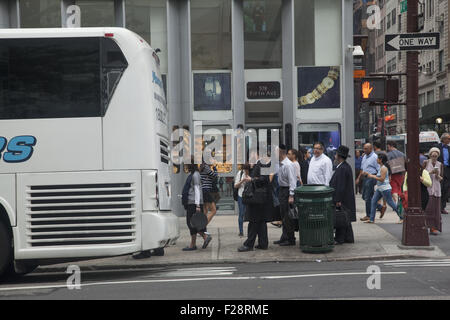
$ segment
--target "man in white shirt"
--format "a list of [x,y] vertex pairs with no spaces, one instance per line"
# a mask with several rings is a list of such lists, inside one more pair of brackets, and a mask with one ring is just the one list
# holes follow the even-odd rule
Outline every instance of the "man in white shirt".
[[299,186],[303,184],[302,180],[301,179],[301,167],[298,161],[298,151],[295,149],[290,149],[287,155],[289,159],[293,164],[296,170],[297,180],[297,186]]
[[289,216],[289,206],[294,204],[294,192],[297,185],[297,179],[295,167],[287,156],[286,146],[280,144],[279,148],[280,166],[278,173],[278,183],[280,187],[279,193],[280,213],[282,220],[283,232],[279,241],[275,241],[274,244],[278,244],[281,246],[291,246],[295,245],[295,228],[294,221]]
[[313,151],[314,155],[311,160],[309,166],[307,182],[309,184],[317,184],[329,186],[329,183],[331,179],[333,171],[333,167],[331,159],[326,155],[324,153],[325,148],[322,142],[315,142]]

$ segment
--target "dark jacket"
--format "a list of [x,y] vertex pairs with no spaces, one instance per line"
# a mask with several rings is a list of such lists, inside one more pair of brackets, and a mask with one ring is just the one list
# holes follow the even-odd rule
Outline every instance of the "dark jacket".
[[446,148],[450,151],[450,149],[448,145],[444,145],[441,141],[437,147],[438,147],[440,151],[440,156],[439,154],[438,161],[441,162],[445,167],[444,160],[444,156],[443,149]]
[[333,194],[333,201],[336,203],[341,201],[342,205],[350,211],[350,221],[356,221],[356,209],[354,187],[353,182],[354,184],[353,174],[351,166],[345,161],[335,170],[330,182],[330,187],[334,188],[335,190]]
[[255,186],[258,188],[264,188],[267,194],[267,198],[265,202],[260,204],[255,204],[247,205],[246,208],[244,221],[250,221],[255,222],[264,221],[268,222],[273,221],[273,209],[272,186],[270,182],[269,176],[265,176],[261,175],[261,167],[263,166],[259,161],[250,171],[250,176],[255,182]]
[[307,183],[307,174],[308,176],[309,165],[308,161],[304,160],[300,162],[299,162],[301,169],[301,178],[304,185],[308,184]]

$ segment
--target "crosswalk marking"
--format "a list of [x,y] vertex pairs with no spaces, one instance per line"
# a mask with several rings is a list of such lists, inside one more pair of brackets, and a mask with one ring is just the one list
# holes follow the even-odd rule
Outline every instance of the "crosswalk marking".
[[385,266],[396,267],[394,268],[407,267],[450,267],[450,259],[418,259],[414,260],[401,260],[379,261],[375,261],[375,263],[381,263]]
[[183,277],[190,276],[213,276],[228,275],[232,275],[238,270],[234,267],[202,267],[200,268],[184,268],[167,271],[157,275],[160,276]]

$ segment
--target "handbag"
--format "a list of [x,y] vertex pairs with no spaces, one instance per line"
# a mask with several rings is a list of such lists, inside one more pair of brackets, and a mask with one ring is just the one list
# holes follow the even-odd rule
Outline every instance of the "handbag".
[[403,157],[399,157],[388,161],[391,171],[392,174],[400,173],[405,171],[405,160]]
[[192,216],[190,220],[191,227],[197,230],[202,230],[206,228],[208,221],[208,220],[206,216],[203,212],[195,212]]
[[297,207],[293,204],[289,204],[288,215],[289,218],[293,220],[298,220],[299,218],[298,211]]
[[299,215],[297,207],[295,204],[289,204],[288,209],[288,217],[292,220],[292,224],[294,227],[294,231],[299,231]]
[[247,205],[258,204],[263,204],[267,201],[268,197],[266,188],[262,187],[260,188],[256,187],[255,182],[253,181],[248,183],[247,183],[244,188],[243,195],[242,194],[243,203]]
[[348,209],[347,209],[342,206],[339,208],[340,207],[336,207],[333,217],[334,227],[335,229],[340,228],[345,228],[348,226],[349,222],[349,218]]

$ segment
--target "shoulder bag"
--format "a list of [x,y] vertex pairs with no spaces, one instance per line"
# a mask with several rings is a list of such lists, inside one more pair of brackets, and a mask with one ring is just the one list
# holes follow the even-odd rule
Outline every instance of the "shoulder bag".
[[254,181],[247,183],[244,188],[243,195],[242,194],[243,203],[247,205],[258,204],[264,204],[268,199],[267,191],[266,188],[262,187],[261,188],[257,188]]
[[343,206],[339,207],[341,208],[336,207],[333,217],[334,223],[334,228],[344,228],[348,226],[349,222],[349,216],[348,209],[347,209]]

